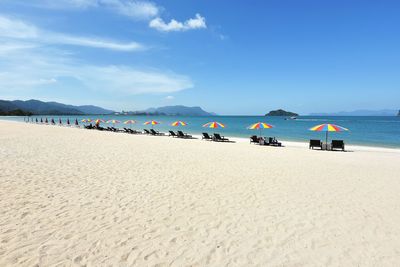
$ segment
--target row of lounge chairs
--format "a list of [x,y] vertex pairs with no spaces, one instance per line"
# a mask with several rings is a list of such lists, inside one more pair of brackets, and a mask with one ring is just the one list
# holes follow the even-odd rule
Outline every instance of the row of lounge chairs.
[[[340,150],[345,151],[345,144],[343,140],[332,140],[330,146],[330,150]],[[309,143],[309,149],[311,149],[318,148],[322,150],[323,148],[323,143],[319,140],[311,139]]]
[[181,131],[177,131],[175,134],[175,132],[170,130],[169,132],[169,136],[171,136],[177,138],[186,138],[191,139],[194,138],[190,135]]
[[262,145],[273,146],[277,146],[281,147],[282,145],[282,143],[278,141],[275,137],[258,137],[255,135],[254,135],[250,137],[250,143],[252,143]]
[[[118,132],[124,132],[132,134],[145,134],[157,136],[165,136],[166,134],[162,132],[157,131],[153,129],[144,129],[144,132],[134,130],[127,128],[123,128],[123,130],[118,129],[114,127],[110,127],[104,128],[100,126],[95,126],[91,125],[83,126],[87,129],[93,129],[109,131]],[[261,145],[282,147],[282,143],[272,137],[258,137],[254,135],[250,137],[250,143]],[[227,138],[215,132],[211,137],[209,133],[204,132],[202,135],[202,140],[212,141],[219,142],[229,142],[231,141]],[[331,150],[340,150],[345,151],[345,145],[343,140],[332,140],[330,147]],[[192,139],[194,138],[190,135],[181,131],[173,132],[175,131],[169,131],[168,137],[169,136],[176,138]],[[321,149],[325,149],[321,140],[316,140],[312,139],[309,144],[309,148],[312,149],[318,148]]]
[[219,142],[230,142],[230,140],[229,139],[224,137],[217,133],[214,133],[213,136],[211,136],[207,133],[202,133],[202,140],[212,141]]

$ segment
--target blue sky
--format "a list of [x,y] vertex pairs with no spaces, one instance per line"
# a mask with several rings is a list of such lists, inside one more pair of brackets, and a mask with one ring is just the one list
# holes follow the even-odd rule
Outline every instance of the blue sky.
[[271,109],[282,108],[300,113],[346,111],[358,109],[400,109],[400,1],[365,1],[348,0],[326,1],[315,0],[211,1],[170,0],[158,1],[111,0],[0,0],[0,99],[36,99],[74,104],[93,104],[116,110],[139,110],[151,107],[180,104],[200,107],[221,114],[237,114],[250,115],[263,114]]

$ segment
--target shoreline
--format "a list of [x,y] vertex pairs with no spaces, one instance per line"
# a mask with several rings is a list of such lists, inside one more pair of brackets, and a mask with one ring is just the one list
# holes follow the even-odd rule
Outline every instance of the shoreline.
[[[379,152],[396,153],[400,153],[400,148],[394,147],[371,146],[361,145],[350,145],[346,144],[346,150],[354,152],[358,151],[371,152]],[[279,139],[285,147],[304,148],[308,149],[308,142],[293,141],[289,141],[284,139]],[[7,120],[2,120],[0,117],[0,121],[5,122],[9,122],[25,124],[41,126],[63,127],[64,128],[87,129],[81,128],[83,127],[67,126],[63,125],[63,126],[47,124],[38,124],[30,122],[29,123],[21,121]],[[239,137],[225,136],[234,142],[239,143],[249,143],[249,138]],[[202,136],[199,134],[192,134],[189,132],[192,136],[200,140]],[[206,132],[209,129],[205,129]]]

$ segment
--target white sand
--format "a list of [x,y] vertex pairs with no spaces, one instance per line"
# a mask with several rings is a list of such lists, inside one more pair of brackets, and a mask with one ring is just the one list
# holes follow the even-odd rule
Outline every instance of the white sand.
[[360,150],[345,153],[313,151],[303,147],[291,146],[283,148],[263,147],[241,142],[234,144],[123,134],[0,121],[0,266],[194,266],[398,266],[400,260],[400,150]]

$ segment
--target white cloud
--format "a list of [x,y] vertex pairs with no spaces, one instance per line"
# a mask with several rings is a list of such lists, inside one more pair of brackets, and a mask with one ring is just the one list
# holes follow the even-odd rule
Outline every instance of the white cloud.
[[153,28],[157,30],[165,32],[176,31],[185,31],[189,30],[207,28],[206,22],[205,18],[200,15],[201,14],[196,14],[194,18],[189,19],[184,22],[180,22],[174,19],[173,19],[168,23],[167,23],[162,19],[159,17],[155,18],[149,22],[149,27]]
[[8,53],[0,53],[0,95],[20,92],[22,94],[32,95],[34,93],[29,93],[41,88],[45,88],[50,86],[55,90],[59,89],[64,90],[68,89],[72,82],[73,86],[92,93],[99,92],[124,96],[130,95],[156,93],[169,93],[179,91],[193,87],[193,83],[189,77],[168,71],[154,70],[145,70],[123,65],[116,66],[110,65],[104,65],[82,64],[82,62],[74,60],[70,55],[66,55],[63,51],[48,49],[42,47],[34,48],[12,50]]
[[160,11],[160,7],[159,7],[154,3],[150,1],[140,0],[27,0],[3,0],[14,3],[42,8],[53,9],[78,9],[83,10],[91,8],[103,8],[108,9],[119,14],[135,19],[142,19],[146,20],[154,17],[158,15]]
[[144,71],[125,66],[106,66],[102,67],[94,66],[85,66],[80,69],[81,73],[78,78],[88,87],[92,88],[94,90],[113,91],[120,92],[131,95],[134,94],[157,93],[167,93],[180,91],[194,86],[188,77],[171,73],[164,73],[157,71]]
[[32,43],[58,44],[65,45],[72,45],[107,49],[119,51],[136,51],[145,49],[144,46],[136,42],[123,43],[104,39],[88,37],[74,36],[45,31],[40,29],[36,26],[17,19],[13,19],[0,15],[0,38],[6,38],[6,39],[30,41]]
[[137,1],[133,0],[129,1],[113,0],[99,0],[99,2],[107,7],[112,9],[122,15],[130,17],[136,19],[142,19],[146,20],[156,16],[159,14],[159,7],[152,2],[144,1]]
[[176,98],[174,96],[168,95],[170,96],[166,96],[165,99],[168,100],[173,100]]

